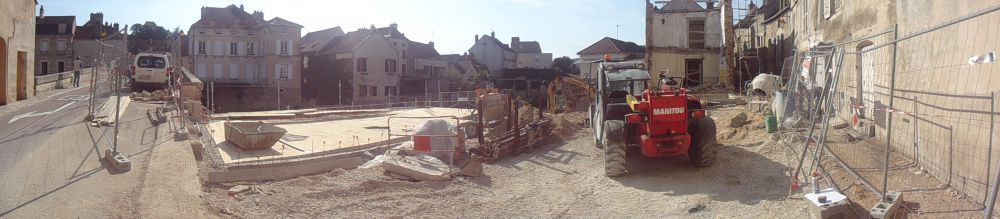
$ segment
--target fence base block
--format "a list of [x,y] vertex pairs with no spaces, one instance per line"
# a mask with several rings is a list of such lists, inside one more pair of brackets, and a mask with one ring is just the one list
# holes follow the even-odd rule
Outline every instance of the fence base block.
[[879,203],[874,206],[870,212],[873,218],[881,219],[888,218],[892,218],[899,206],[902,202],[902,197],[900,192],[891,191],[887,193],[886,199]]
[[842,218],[857,218],[854,213],[850,210],[849,203],[845,196],[832,189],[823,189],[820,193],[812,194],[806,194],[804,200],[808,203],[809,211],[813,218],[821,219]]

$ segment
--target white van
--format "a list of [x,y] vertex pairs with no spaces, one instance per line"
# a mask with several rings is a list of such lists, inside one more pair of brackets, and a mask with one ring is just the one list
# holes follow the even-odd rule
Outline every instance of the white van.
[[133,87],[149,87],[157,89],[164,88],[166,87],[172,72],[168,56],[163,54],[145,53],[140,53],[135,56],[135,60],[132,66],[133,76]]

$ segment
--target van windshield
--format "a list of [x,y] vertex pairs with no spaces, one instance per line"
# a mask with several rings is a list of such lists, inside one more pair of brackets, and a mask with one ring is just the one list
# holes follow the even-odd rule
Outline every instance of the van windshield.
[[149,56],[141,56],[143,57],[139,57],[137,65],[142,68],[165,68],[166,64],[166,63],[165,59],[161,57]]

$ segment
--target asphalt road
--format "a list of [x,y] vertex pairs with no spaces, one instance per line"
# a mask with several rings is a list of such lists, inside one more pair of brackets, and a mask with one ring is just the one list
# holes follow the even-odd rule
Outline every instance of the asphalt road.
[[[0,185],[6,186],[20,183],[22,177],[15,177],[14,169],[17,164],[31,158],[29,154],[36,153],[43,145],[54,144],[63,144],[63,142],[91,142],[91,138],[85,136],[60,134],[64,129],[84,127],[83,119],[88,114],[89,96],[90,86],[57,90],[43,93],[26,101],[28,105],[16,106],[9,105],[4,107],[23,107],[19,109],[0,114]],[[98,105],[105,102],[110,94],[106,86],[98,86],[105,89],[99,89],[94,102]],[[11,200],[11,196],[1,198]]]

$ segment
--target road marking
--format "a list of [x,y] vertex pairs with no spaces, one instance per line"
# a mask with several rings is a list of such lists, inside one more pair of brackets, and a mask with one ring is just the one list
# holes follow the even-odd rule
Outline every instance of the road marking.
[[70,89],[64,91],[51,95],[51,97],[53,97],[69,92],[77,90],[82,88],[89,87],[89,85],[85,85],[87,86],[83,86]]
[[46,112],[36,113],[35,112],[37,111],[35,111],[15,116],[7,123],[10,124],[21,119],[33,117],[42,116],[52,114],[62,110],[76,102],[77,101],[73,101],[73,102],[66,103],[66,104],[60,107],[55,110]]
[[90,98],[89,95],[67,95],[56,100],[72,100],[79,101],[86,100]]

